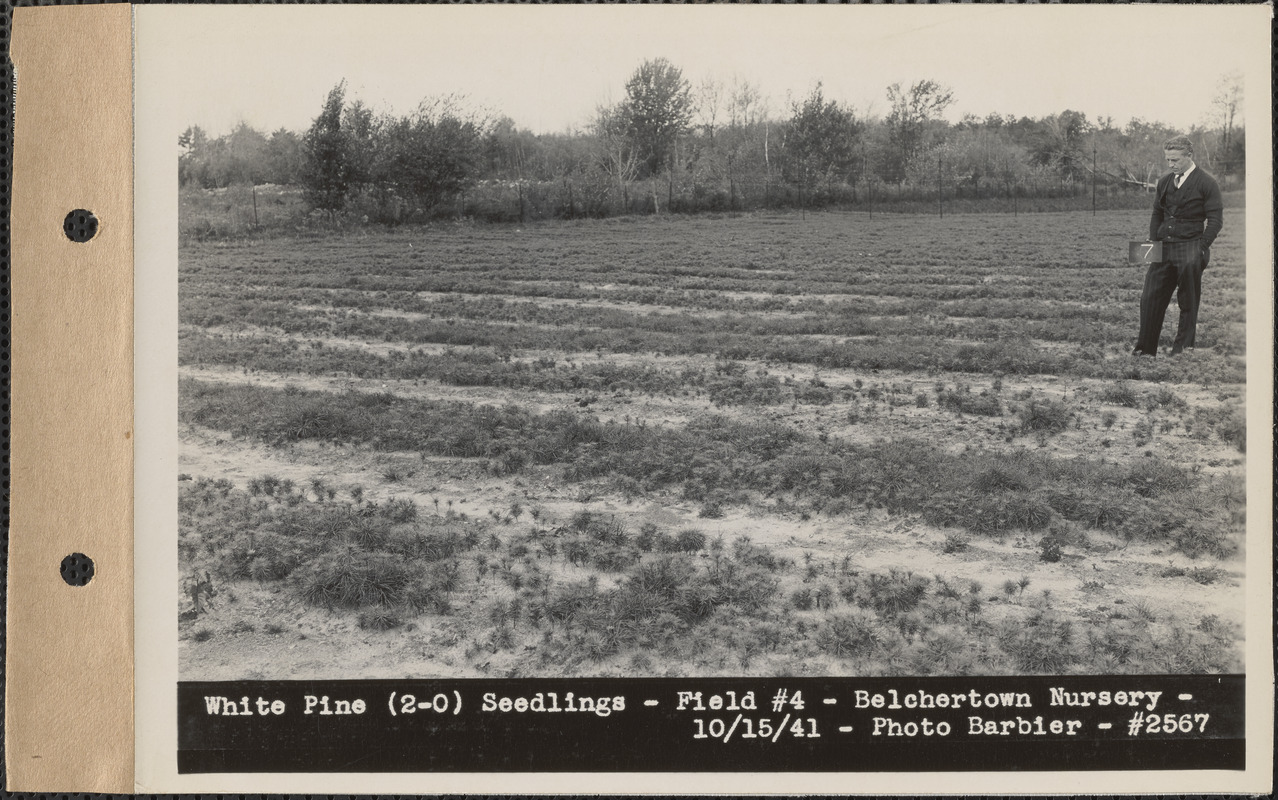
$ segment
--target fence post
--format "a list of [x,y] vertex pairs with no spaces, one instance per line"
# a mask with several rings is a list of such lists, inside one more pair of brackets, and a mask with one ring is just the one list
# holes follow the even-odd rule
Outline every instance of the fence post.
[[1096,216],[1096,144],[1094,138],[1093,145],[1093,158],[1092,181],[1092,210],[1093,216]]
[[940,156],[938,156],[938,203],[939,215],[942,219],[944,215],[943,208],[943,194],[942,171],[942,161]]

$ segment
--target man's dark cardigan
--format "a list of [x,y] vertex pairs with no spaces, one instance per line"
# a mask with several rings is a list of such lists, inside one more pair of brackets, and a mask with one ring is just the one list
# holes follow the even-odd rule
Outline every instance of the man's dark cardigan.
[[1223,200],[1216,180],[1199,167],[1195,167],[1178,190],[1173,184],[1174,172],[1164,176],[1157,183],[1149,237],[1155,241],[1185,241],[1201,237],[1203,246],[1209,248],[1223,226]]

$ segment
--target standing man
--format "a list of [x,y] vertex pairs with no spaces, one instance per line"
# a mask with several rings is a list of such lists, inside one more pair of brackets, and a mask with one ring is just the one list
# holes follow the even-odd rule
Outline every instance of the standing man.
[[1148,240],[1162,242],[1162,261],[1150,265],[1146,274],[1140,307],[1140,330],[1133,356],[1155,356],[1166,310],[1174,290],[1181,310],[1171,355],[1179,355],[1186,348],[1194,348],[1197,317],[1201,294],[1201,276],[1210,259],[1210,246],[1223,226],[1223,204],[1220,189],[1215,179],[1194,164],[1192,143],[1188,137],[1178,136],[1166,141],[1163,146],[1166,162],[1171,171],[1157,182]]

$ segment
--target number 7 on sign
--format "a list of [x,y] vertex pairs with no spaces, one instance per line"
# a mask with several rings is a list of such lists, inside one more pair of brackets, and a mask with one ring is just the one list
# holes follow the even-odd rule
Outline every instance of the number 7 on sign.
[[1162,249],[1162,243],[1157,241],[1129,241],[1129,263],[1136,264],[1148,264],[1160,262],[1163,256]]

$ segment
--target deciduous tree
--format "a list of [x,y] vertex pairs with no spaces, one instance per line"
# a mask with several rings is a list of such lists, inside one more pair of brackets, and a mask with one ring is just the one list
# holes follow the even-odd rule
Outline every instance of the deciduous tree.
[[824,97],[821,83],[817,83],[810,94],[801,102],[794,103],[785,138],[785,150],[789,161],[802,185],[813,186],[823,181],[827,184],[837,177],[848,175],[857,160],[857,143],[861,128],[852,111]]
[[889,140],[895,147],[899,160],[899,174],[903,175],[919,152],[927,146],[926,135],[929,127],[954,101],[953,90],[932,80],[920,80],[904,90],[898,82],[888,87],[887,94],[891,109],[885,120]]
[[310,206],[334,214],[345,207],[350,186],[350,141],[342,127],[345,92],[345,80],[329,91],[321,112],[303,138],[304,169],[303,174],[304,197]]
[[663,57],[643,62],[627,82],[625,108],[629,123],[628,131],[646,173],[653,176],[671,165],[676,141],[689,127],[693,108],[690,85],[680,70]]
[[463,110],[457,98],[449,97],[424,101],[413,115],[391,122],[387,131],[386,157],[391,179],[403,196],[415,198],[424,207],[430,207],[446,200],[473,184],[477,177],[482,154],[481,145],[486,126],[484,119]]

